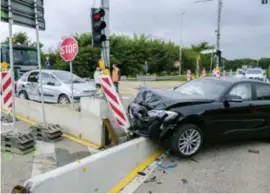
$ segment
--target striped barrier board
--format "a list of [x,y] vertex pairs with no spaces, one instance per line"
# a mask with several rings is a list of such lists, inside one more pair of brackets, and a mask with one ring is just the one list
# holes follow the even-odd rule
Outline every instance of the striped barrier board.
[[4,101],[2,101],[4,108],[8,110],[10,112],[11,112],[12,106],[12,85],[11,74],[10,69],[9,71],[1,72],[2,92],[2,100]]
[[128,129],[130,126],[130,125],[126,112],[122,103],[120,99],[120,97],[116,90],[116,89],[110,77],[111,76],[107,76],[103,75],[104,76],[100,76],[100,81],[101,87],[105,96],[109,106],[116,120],[117,125],[123,129],[127,133],[129,133]]

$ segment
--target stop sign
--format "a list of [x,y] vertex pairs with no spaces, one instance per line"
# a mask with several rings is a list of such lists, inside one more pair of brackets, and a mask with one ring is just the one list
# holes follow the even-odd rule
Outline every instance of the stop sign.
[[65,37],[61,43],[60,48],[60,52],[61,58],[67,62],[72,61],[74,60],[78,52],[78,43],[74,37],[66,37],[66,39]]

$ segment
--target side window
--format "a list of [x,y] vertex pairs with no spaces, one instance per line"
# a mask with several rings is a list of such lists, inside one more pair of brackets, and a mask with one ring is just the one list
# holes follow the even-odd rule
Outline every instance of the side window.
[[25,75],[24,73],[20,79],[21,81],[26,82],[29,75],[29,73],[25,73]]
[[38,82],[39,72],[32,72],[29,76],[27,81],[30,82],[36,82],[37,83]]
[[252,89],[251,84],[247,83],[241,83],[243,84],[238,84],[232,88],[232,89],[229,93],[229,95],[232,95],[237,96],[243,100],[247,101],[252,99]]
[[42,72],[42,84],[45,85],[50,81],[51,81],[51,78],[49,74],[47,73]]
[[256,100],[270,100],[270,86],[268,85],[261,84],[257,84],[256,86],[255,84],[256,90],[256,96],[257,96]]

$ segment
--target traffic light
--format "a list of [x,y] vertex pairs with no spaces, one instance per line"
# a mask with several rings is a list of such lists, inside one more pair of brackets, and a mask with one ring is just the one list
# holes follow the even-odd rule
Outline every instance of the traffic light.
[[102,46],[102,42],[106,41],[107,37],[106,37],[105,33],[102,33],[102,30],[106,28],[106,23],[103,19],[105,15],[105,11],[103,9],[99,8],[92,8],[91,10],[92,28],[92,42],[94,47],[100,47]]
[[268,4],[268,0],[262,0],[262,4]]

